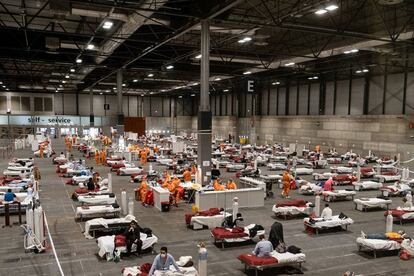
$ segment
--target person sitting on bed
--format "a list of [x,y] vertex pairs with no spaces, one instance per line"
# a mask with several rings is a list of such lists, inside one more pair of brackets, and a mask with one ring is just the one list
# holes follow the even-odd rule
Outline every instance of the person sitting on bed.
[[132,245],[136,243],[137,249],[137,255],[141,254],[141,250],[143,242],[140,238],[140,233],[141,229],[137,223],[136,221],[132,220],[128,229],[125,233],[126,241],[127,252],[127,256],[131,256]]
[[181,271],[175,261],[172,255],[168,253],[167,248],[168,247],[161,247],[160,250],[160,254],[159,254],[155,257],[152,265],[150,270],[148,274],[150,276],[154,276],[163,275],[162,272],[170,271],[170,267],[172,264],[177,271],[177,272],[181,273]]
[[15,195],[12,191],[12,189],[8,189],[6,193],[4,195],[4,201],[9,202],[11,202],[15,200],[16,197],[17,199],[16,193]]
[[259,236],[259,240],[260,240],[256,245],[252,253],[256,256],[259,257],[268,257],[273,250],[273,246],[271,242],[265,239],[265,235],[263,234]]
[[320,217],[326,219],[330,219],[332,216],[332,210],[329,206],[329,204],[325,204],[325,208],[323,209]]
[[87,187],[88,191],[94,191],[95,189],[95,185],[92,179],[93,178],[89,178],[88,182],[87,183]]
[[408,199],[404,197],[402,200],[403,202],[403,208],[411,208],[412,207],[412,203],[411,203],[407,200]]

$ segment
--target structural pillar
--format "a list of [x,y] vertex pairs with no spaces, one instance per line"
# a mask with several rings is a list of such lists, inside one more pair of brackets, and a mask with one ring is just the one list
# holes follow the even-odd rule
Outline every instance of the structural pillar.
[[122,72],[123,71],[119,70],[117,72],[117,131],[119,135],[123,135],[124,131],[124,117],[123,110],[122,87],[123,79]]
[[199,168],[201,168],[202,175],[201,180],[203,186],[208,184],[211,178],[211,146],[212,132],[211,128],[212,122],[212,116],[210,108],[209,91],[209,53],[210,41],[209,24],[208,20],[201,20],[201,62],[200,85],[200,103],[198,115],[198,150],[197,154],[198,156],[197,161]]
[[170,116],[171,116],[170,120],[171,124],[170,126],[171,130],[171,133],[177,134],[176,131],[177,131],[175,125],[176,119],[175,98],[173,97],[171,97],[170,102],[171,113]]
[[94,119],[93,102],[93,89],[91,88],[89,92],[89,96],[90,108],[90,127],[94,127]]

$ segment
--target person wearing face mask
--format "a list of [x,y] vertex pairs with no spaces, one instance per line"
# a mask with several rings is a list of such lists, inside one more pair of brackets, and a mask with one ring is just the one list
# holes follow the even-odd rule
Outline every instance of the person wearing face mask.
[[171,270],[169,269],[172,264],[177,271],[177,272],[181,273],[181,271],[175,261],[172,255],[168,253],[167,247],[161,247],[160,250],[160,254],[159,254],[155,257],[152,265],[148,275],[151,276],[155,276],[164,275],[162,274],[166,272]]

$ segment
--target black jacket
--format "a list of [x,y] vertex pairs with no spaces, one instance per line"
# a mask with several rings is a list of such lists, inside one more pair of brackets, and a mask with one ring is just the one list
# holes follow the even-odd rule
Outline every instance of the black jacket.
[[126,240],[129,240],[134,241],[138,239],[139,241],[140,239],[140,227],[136,227],[138,228],[134,228],[131,232],[129,227],[124,234],[126,238]]

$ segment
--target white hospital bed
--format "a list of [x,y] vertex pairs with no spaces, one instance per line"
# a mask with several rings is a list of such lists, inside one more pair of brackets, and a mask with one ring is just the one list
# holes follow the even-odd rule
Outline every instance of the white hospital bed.
[[[313,169],[311,168],[297,168],[295,169],[296,175],[311,175],[313,173]],[[293,172],[292,168],[291,171],[292,172]]]
[[312,175],[314,179],[318,181],[319,180],[327,180],[331,177],[335,177],[337,175],[336,173],[324,172],[322,173],[313,173]]
[[123,167],[119,169],[119,175],[125,175],[123,176],[127,175],[138,174],[142,172],[143,172],[143,168],[141,167]]
[[351,167],[337,166],[339,167],[331,167],[330,169],[332,173],[345,174],[353,173],[353,168]]
[[358,182],[354,182],[351,184],[353,184],[356,191],[369,190],[376,190],[380,189],[383,185],[383,184],[378,182],[372,181],[362,181]]
[[[199,276],[198,272],[194,266],[187,267],[183,267],[187,262],[193,258],[190,256],[183,256],[176,260],[177,265],[181,268],[179,269],[184,273],[178,273],[173,266],[170,266],[169,270],[172,272],[167,276]],[[130,267],[126,267],[122,269],[123,276],[134,276],[141,275],[141,271],[139,266],[134,266]],[[161,276],[156,274],[155,274],[155,276]]]
[[245,164],[230,164],[226,165],[226,170],[229,172],[233,172],[241,170],[245,168]]
[[226,218],[232,215],[231,213],[221,211],[220,214],[213,216],[194,216],[191,218],[190,225],[192,229],[197,230],[202,229],[205,225],[208,229],[212,229],[216,227],[220,227],[221,225],[224,220],[225,216]]
[[128,215],[123,218],[111,218],[113,219],[98,218],[92,219],[85,222],[85,229],[84,234],[87,239],[92,239],[96,236],[96,232],[118,232],[128,228],[130,224],[131,221],[136,220],[134,216]]
[[320,186],[313,183],[306,183],[308,184],[301,185],[299,189],[299,194],[306,195],[314,195],[322,193],[323,189],[324,188]]
[[94,205],[103,205],[112,204],[116,202],[116,198],[115,195],[111,194],[99,195],[90,195],[86,194],[88,195],[79,195],[77,199],[78,199],[79,202],[83,204]]
[[268,170],[286,170],[287,168],[288,167],[284,164],[280,163],[268,163],[267,166]]
[[354,222],[350,217],[342,219],[337,215],[333,216],[329,219],[319,218],[314,218],[315,223],[311,223],[309,218],[304,218],[304,222],[305,226],[311,228],[315,230],[316,235],[318,235],[320,230],[336,228],[340,227],[344,229],[344,226],[346,231],[348,226],[354,223]]
[[331,201],[348,200],[353,200],[356,193],[355,191],[341,190],[335,190],[333,191],[323,191],[322,195],[324,201],[333,202]]
[[361,237],[357,237],[356,242],[358,247],[358,251],[372,251],[375,259],[377,256],[377,252],[380,251],[393,251],[400,250],[401,248],[401,244],[396,241],[392,240],[372,239],[366,239]]
[[392,200],[388,200],[379,198],[361,198],[359,199],[355,199],[354,201],[355,205],[355,209],[361,211],[367,211],[367,209],[374,208],[382,208],[388,210],[389,208],[389,206],[392,202]]
[[79,220],[88,219],[100,217],[115,217],[119,216],[121,209],[119,206],[115,207],[112,205],[98,205],[94,206],[85,206],[77,207],[76,210],[75,216],[75,220],[77,219]]

